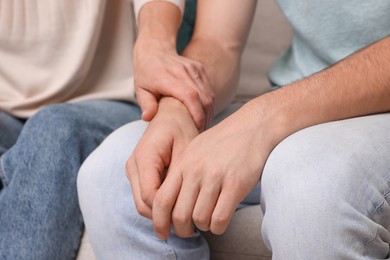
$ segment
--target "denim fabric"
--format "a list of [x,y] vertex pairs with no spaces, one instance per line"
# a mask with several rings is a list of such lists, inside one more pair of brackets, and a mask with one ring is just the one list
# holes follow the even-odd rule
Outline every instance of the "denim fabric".
[[146,259],[178,259],[199,260],[208,258],[208,249],[206,241],[200,235],[198,231],[193,238],[185,239],[180,239],[173,235],[166,241],[158,240],[154,233],[151,220],[139,215],[134,204],[131,187],[125,173],[125,164],[142,135],[147,123],[143,121],[136,121],[120,128],[111,135],[89,156],[80,169],[78,180],[78,188],[80,204],[88,233],[95,255],[99,259],[131,260]]
[[0,156],[8,150],[16,141],[22,129],[24,122],[4,112],[0,112]]
[[79,168],[84,159],[96,148],[107,135],[120,126],[128,122],[140,118],[140,110],[138,106],[122,102],[96,100],[67,104],[61,104],[48,106],[26,121],[15,144],[1,156],[1,172],[4,187],[0,194],[0,259],[70,259],[75,258],[83,228],[83,222],[77,199],[76,179]]
[[[23,126],[23,122],[19,119],[15,118],[8,114],[0,111],[0,156],[8,150],[16,141],[21,130]],[[3,183],[4,181],[2,177],[1,170],[1,166],[0,168],[0,192],[3,187]]]
[[390,231],[390,114],[388,113],[322,124],[305,129],[288,137],[276,147],[268,159],[261,179],[261,203],[264,213],[262,234],[267,246],[273,251],[273,259],[316,259],[320,260],[339,259],[389,259]]
[[[196,231],[194,237],[186,239],[179,238],[173,232],[167,241],[159,241],[154,233],[151,221],[139,215],[134,204],[131,187],[125,173],[125,164],[147,126],[144,121],[136,121],[122,127],[109,136],[87,159],[82,166],[78,178],[78,188],[80,204],[88,233],[95,255],[99,259],[181,259],[192,260],[209,259],[209,250],[206,240],[201,236],[200,232]],[[259,203],[259,186],[244,201],[240,207]],[[230,107],[215,120],[214,124],[238,109],[240,105],[236,104]]]
[[[390,114],[383,114],[334,122],[315,126],[295,133],[279,144],[271,154],[266,164],[261,182],[261,200],[265,215],[262,230],[263,237],[267,245],[273,252],[273,259],[365,259],[378,258],[385,259],[389,257],[390,229]],[[125,174],[125,162],[148,124],[138,121],[127,125],[114,132],[84,163],[78,176],[78,187],[80,203],[93,249],[98,259],[207,259],[209,256],[207,242],[197,232],[195,237],[188,239],[180,239],[173,234],[166,242],[159,241],[154,234],[151,221],[138,215],[134,204],[130,185]],[[247,199],[246,204],[256,203],[256,190]]]

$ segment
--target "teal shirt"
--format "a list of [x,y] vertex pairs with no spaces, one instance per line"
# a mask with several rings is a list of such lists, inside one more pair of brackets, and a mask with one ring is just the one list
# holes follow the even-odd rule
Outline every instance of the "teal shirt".
[[362,48],[380,39],[384,38],[390,34],[390,0],[377,0],[373,1],[361,0],[278,0],[279,5],[292,26],[293,30],[293,37],[291,46],[273,65],[270,71],[269,75],[271,82],[278,86],[282,86],[322,70]]

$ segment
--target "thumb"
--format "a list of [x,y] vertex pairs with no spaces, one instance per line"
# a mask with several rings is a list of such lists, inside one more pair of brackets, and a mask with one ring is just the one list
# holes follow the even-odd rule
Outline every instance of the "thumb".
[[158,106],[158,101],[156,96],[149,92],[143,89],[139,89],[137,92],[137,100],[141,108],[142,112],[142,119],[145,121],[151,121],[157,112]]

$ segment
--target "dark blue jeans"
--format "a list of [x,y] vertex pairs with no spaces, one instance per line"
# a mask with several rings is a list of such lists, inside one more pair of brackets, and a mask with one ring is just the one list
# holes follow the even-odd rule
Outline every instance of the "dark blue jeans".
[[0,111],[0,176],[1,180],[0,203],[0,259],[70,259],[75,258],[84,226],[78,203],[76,184],[77,175],[80,165],[93,150],[102,142],[104,138],[114,130],[124,124],[140,118],[141,112],[138,106],[133,104],[113,101],[96,100],[67,104],[61,104],[48,106],[24,122]]

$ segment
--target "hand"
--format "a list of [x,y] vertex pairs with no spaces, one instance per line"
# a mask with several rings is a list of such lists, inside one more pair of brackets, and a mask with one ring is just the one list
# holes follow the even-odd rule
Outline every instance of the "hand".
[[178,101],[172,98],[163,98],[160,103],[159,110],[154,118],[148,126],[143,136],[137,145],[132,156],[128,160],[126,166],[126,172],[127,176],[130,181],[136,206],[139,213],[143,216],[151,218],[152,212],[151,210],[155,194],[163,181],[165,169],[180,155],[186,146],[198,133],[198,131],[184,105]]
[[213,116],[213,110],[214,94],[211,88],[209,80],[205,70],[202,64],[178,55],[171,45],[160,41],[148,38],[148,41],[140,39],[137,42],[134,53],[134,79],[137,98],[143,112],[141,117],[146,121],[150,121],[154,116],[157,110],[159,99],[163,96],[167,96],[174,97],[185,105],[192,117],[197,127],[202,130],[209,124]]
[[264,131],[252,122],[253,112],[244,107],[237,112],[216,126],[197,136],[188,146],[184,152],[169,169],[167,177],[156,194],[153,205],[153,220],[155,231],[160,239],[165,239],[169,236],[171,223],[176,234],[181,237],[189,237],[193,235],[193,224],[202,231],[210,230],[216,234],[222,234],[228,226],[237,206],[249,193],[255,186],[260,179],[261,173],[267,158],[272,149],[272,145],[267,145],[267,139],[268,131]]

